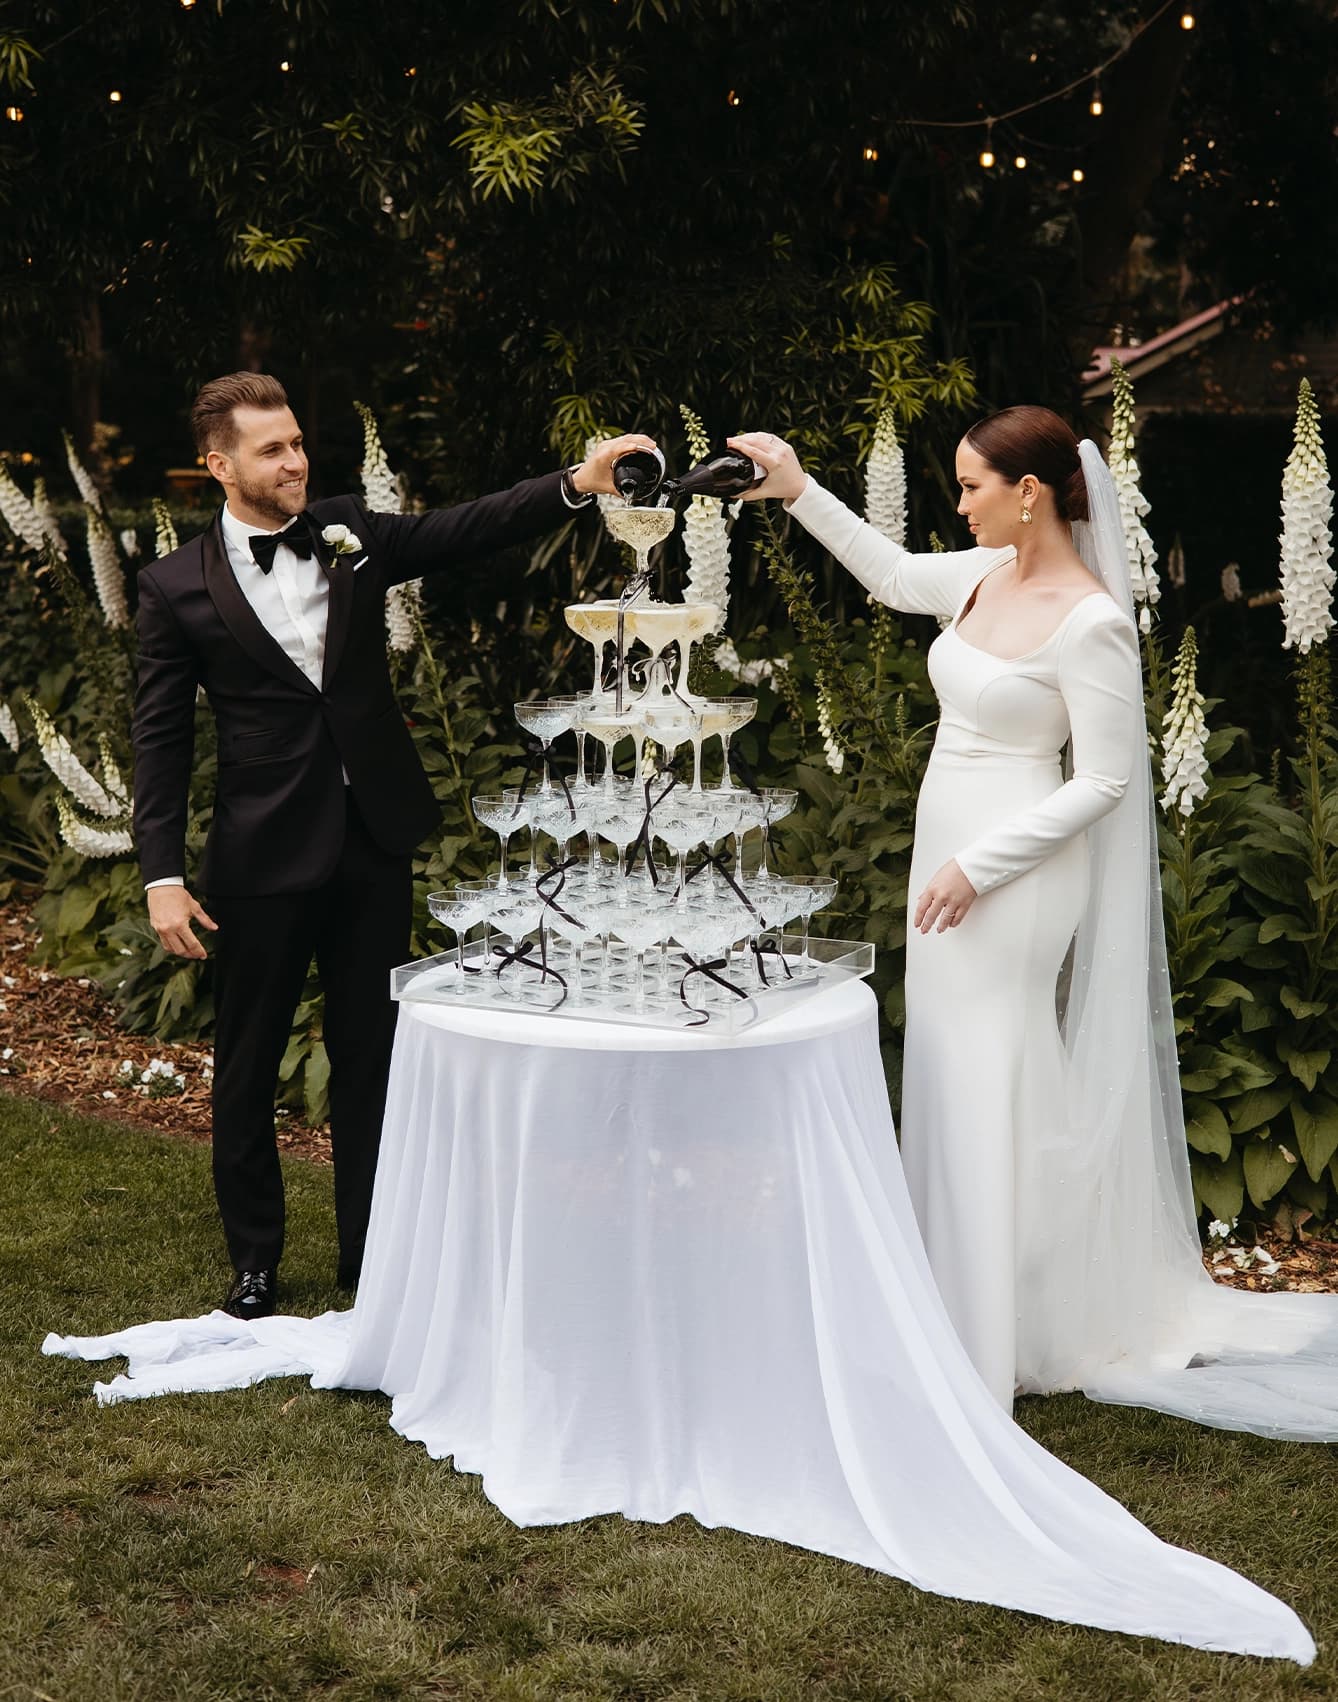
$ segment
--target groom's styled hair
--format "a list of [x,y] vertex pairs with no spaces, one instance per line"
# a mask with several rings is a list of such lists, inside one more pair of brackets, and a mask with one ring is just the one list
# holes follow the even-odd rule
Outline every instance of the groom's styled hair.
[[191,421],[198,454],[204,457],[213,449],[228,455],[235,449],[239,435],[233,411],[239,406],[267,410],[283,408],[289,405],[285,389],[278,380],[264,373],[240,371],[207,382],[198,393],[192,406]]

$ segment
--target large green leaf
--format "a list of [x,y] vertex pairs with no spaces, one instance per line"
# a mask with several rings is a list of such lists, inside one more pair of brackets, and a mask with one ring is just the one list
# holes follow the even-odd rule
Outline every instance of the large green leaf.
[[1338,1149],[1338,1104],[1326,1096],[1320,1095],[1308,1103],[1299,1099],[1291,1106],[1295,1135],[1300,1154],[1312,1179],[1318,1182]]
[[1206,1101],[1199,1101],[1186,1122],[1186,1134],[1189,1144],[1195,1151],[1224,1160],[1231,1154],[1233,1145],[1226,1119],[1216,1105]]
[[1191,1152],[1191,1171],[1196,1200],[1215,1218],[1230,1223],[1239,1217],[1243,1206],[1245,1190],[1242,1163],[1240,1153],[1233,1151],[1227,1159],[1220,1161]]
[[1252,1089],[1230,1104],[1230,1129],[1233,1134],[1247,1133],[1269,1122],[1292,1100],[1295,1090],[1288,1081],[1280,1085]]
[[1296,1166],[1296,1158],[1288,1156],[1277,1143],[1267,1138],[1254,1140],[1245,1148],[1243,1156],[1243,1174],[1250,1198],[1257,1207],[1262,1207],[1284,1187]]
[[1304,1051],[1295,1048],[1285,1040],[1279,1040],[1278,1053],[1293,1075],[1309,1090],[1313,1090],[1319,1077],[1328,1067],[1332,1055],[1329,1049],[1319,1049]]

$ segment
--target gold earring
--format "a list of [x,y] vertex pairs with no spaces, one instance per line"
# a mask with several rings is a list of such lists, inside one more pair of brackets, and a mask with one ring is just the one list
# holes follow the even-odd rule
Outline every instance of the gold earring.
[[1020,519],[1022,524],[1027,525],[1031,524],[1033,519],[1032,512],[1030,508],[1024,504],[1021,509]]

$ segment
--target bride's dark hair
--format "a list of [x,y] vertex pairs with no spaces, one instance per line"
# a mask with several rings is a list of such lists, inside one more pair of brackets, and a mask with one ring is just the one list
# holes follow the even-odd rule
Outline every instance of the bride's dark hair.
[[1022,405],[999,411],[969,428],[964,441],[993,469],[1014,484],[1030,473],[1053,490],[1058,518],[1067,521],[1084,521],[1089,518],[1087,492],[1076,436],[1064,420],[1048,408],[1034,405]]

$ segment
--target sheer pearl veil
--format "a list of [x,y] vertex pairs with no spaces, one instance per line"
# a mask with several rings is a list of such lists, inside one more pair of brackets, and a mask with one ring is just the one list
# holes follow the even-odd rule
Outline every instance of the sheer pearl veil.
[[[1019,1324],[1019,1382],[1028,1391],[1080,1388],[1095,1399],[1147,1406],[1216,1426],[1307,1440],[1338,1440],[1338,1296],[1237,1293],[1214,1283],[1203,1268],[1188,1163],[1162,912],[1152,773],[1142,740],[1142,694],[1131,678],[1131,736],[1141,750],[1122,801],[1088,833],[1091,889],[1074,945],[1071,980],[1060,1017],[1068,1068],[1068,1105],[1032,1146],[1019,1182],[1020,1243],[1039,1264],[1026,1288],[1034,1303]],[[1132,622],[1134,612],[1125,541],[1114,483],[1098,447],[1088,439],[1080,445],[1091,519],[1073,526],[1073,540],[1087,565]]]

